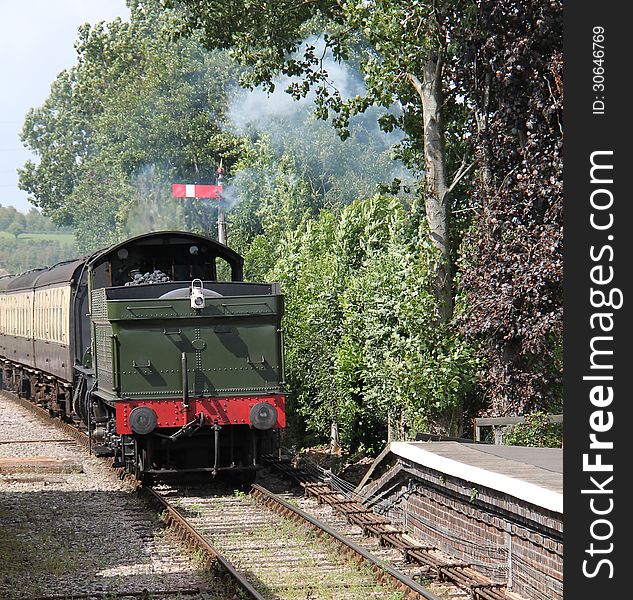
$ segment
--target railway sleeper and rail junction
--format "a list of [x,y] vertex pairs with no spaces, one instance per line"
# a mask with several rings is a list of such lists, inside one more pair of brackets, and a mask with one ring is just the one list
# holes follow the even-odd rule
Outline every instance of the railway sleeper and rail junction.
[[[508,594],[504,585],[494,582],[477,572],[468,564],[447,561],[436,547],[421,544],[393,525],[388,520],[324,481],[322,475],[292,466],[289,461],[267,456],[265,460],[267,466],[300,485],[306,497],[313,498],[320,504],[328,505],[348,522],[361,528],[364,534],[378,539],[381,546],[390,547],[400,551],[404,561],[421,567],[417,575],[454,585],[464,591],[474,600],[509,600],[516,596]],[[316,529],[321,536],[327,536],[355,563],[367,563],[378,581],[385,582],[408,598],[425,598],[429,600],[441,599],[415,580],[373,556],[363,548],[262,486],[254,485],[249,493],[252,497],[280,515]],[[206,568],[226,581],[231,580],[248,598],[264,598],[250,582],[201,534],[195,529],[173,504],[152,488],[144,486],[125,473],[124,469],[114,467],[121,478],[125,478],[154,506],[159,508],[165,522],[192,551],[203,557]],[[49,410],[3,390],[2,394],[30,409],[43,419],[53,423],[87,449],[91,450],[91,441],[87,434],[74,425],[58,419],[51,420]],[[115,461],[106,458],[111,464]]]
[[423,568],[426,576],[442,582],[450,582],[469,593],[472,600],[508,600],[517,597],[508,593],[505,585],[493,581],[474,570],[471,564],[447,561],[437,547],[420,544],[405,532],[392,525],[389,520],[367,508],[358,500],[351,497],[324,481],[322,476],[307,469],[293,466],[289,461],[269,456],[265,458],[266,464],[297,483],[303,488],[306,496],[315,498],[319,504],[326,504],[330,506],[350,523],[357,525],[362,529],[364,534],[377,537],[381,545],[392,547],[400,551],[405,560],[416,564]]
[[[335,577],[337,590],[329,590],[329,597],[336,598],[346,597],[379,598],[424,598],[428,600],[441,600],[421,584],[373,556],[363,548],[346,539],[335,531],[261,486],[255,484],[249,494],[261,504],[290,520],[296,521],[317,531],[319,538],[326,538],[336,550],[336,555],[343,555],[358,566],[363,565],[367,567],[364,571],[371,573],[370,579],[358,583],[359,590],[353,592],[350,585],[339,577]],[[183,515],[174,502],[155,489],[142,485],[127,474],[122,467],[113,467],[120,477],[127,480],[144,497],[161,512],[165,523],[201,561],[208,570],[223,580],[224,584],[240,590],[240,596],[259,600],[272,597],[260,591],[249,579],[248,574],[241,573],[209,540],[209,536],[191,525],[191,519]],[[1,394],[29,409],[44,421],[54,424],[87,449],[91,450],[91,441],[87,434],[68,422],[50,418],[50,410],[2,390]],[[169,597],[169,590],[157,591],[157,597]],[[197,590],[187,590],[194,598]],[[111,457],[102,460],[115,464]],[[275,594],[274,598],[283,597]]]

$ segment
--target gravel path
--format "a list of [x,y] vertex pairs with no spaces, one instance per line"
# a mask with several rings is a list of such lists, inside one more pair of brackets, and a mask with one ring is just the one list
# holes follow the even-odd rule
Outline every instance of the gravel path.
[[[115,593],[161,590],[208,588],[212,585],[208,577],[181,550],[177,542],[126,483],[122,481],[101,461],[85,451],[56,429],[47,425],[0,393],[0,475],[0,597],[6,600],[68,594]],[[202,593],[199,598],[218,599],[227,598],[226,593]],[[39,456],[47,464],[29,468],[28,463]],[[27,440],[65,440],[56,441],[24,443]],[[15,458],[22,459],[19,466],[10,466]]]

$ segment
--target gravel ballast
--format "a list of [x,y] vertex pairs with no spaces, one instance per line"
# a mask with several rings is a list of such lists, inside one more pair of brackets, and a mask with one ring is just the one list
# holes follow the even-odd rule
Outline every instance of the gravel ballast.
[[[213,586],[208,577],[183,550],[177,541],[127,483],[119,479],[102,460],[90,455],[65,434],[45,423],[0,393],[0,460],[3,466],[0,476],[0,598],[15,599],[43,596],[100,593],[118,594],[135,591],[208,589]],[[227,598],[224,593],[202,595],[206,598]],[[21,464],[20,468],[11,468],[11,461]],[[73,465],[65,472],[63,464]],[[47,469],[49,463],[57,466]],[[37,465],[28,469],[25,465]]]

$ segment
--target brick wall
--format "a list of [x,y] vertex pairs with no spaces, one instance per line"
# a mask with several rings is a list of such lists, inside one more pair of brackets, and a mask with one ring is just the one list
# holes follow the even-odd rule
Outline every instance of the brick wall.
[[[389,517],[421,542],[436,546],[461,562],[469,563],[496,582],[508,584],[508,588],[529,600],[563,600],[562,576],[563,566],[562,516],[501,493],[480,486],[476,489],[464,481],[420,469],[419,465],[407,464],[404,460],[395,471],[403,486],[394,486],[394,481],[387,472],[382,478],[392,491],[384,500]],[[371,486],[375,489],[381,487],[379,480]]]

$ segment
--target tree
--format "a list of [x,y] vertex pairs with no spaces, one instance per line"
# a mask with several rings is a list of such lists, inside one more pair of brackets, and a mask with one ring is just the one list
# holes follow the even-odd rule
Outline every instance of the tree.
[[[42,107],[30,111],[25,120],[22,137],[25,143],[39,158],[39,162],[28,161],[20,172],[20,187],[32,194],[32,201],[58,223],[73,224],[83,250],[89,250],[138,230],[141,204],[167,205],[180,219],[179,228],[206,232],[213,207],[205,205],[178,210],[170,195],[171,181],[209,181],[222,157],[229,168],[241,151],[240,140],[221,126],[230,84],[237,78],[237,66],[221,53],[207,53],[193,38],[173,43],[167,38],[176,14],[151,1],[131,3],[131,21],[81,26],[77,43],[78,61],[76,66],[60,74],[51,89],[51,94]],[[160,214],[173,223],[167,212],[152,210],[152,225],[161,229]],[[147,180],[149,174],[154,174],[162,187],[159,195]],[[102,214],[99,224],[105,230],[98,233],[93,223],[93,214]]]
[[26,220],[24,214],[17,211],[13,220],[10,224],[7,229],[8,232],[15,236],[16,240],[22,232],[23,234],[26,230]]
[[486,1],[478,2],[477,29],[464,32],[460,40],[468,69],[463,77],[470,96],[476,104],[477,120],[472,134],[480,164],[473,190],[480,208],[467,238],[462,267],[462,287],[470,299],[471,309],[469,317],[463,321],[463,332],[473,340],[478,340],[487,363],[484,380],[489,401],[487,413],[497,415],[523,414],[535,409],[557,412],[561,410],[562,349],[562,3],[558,1]]
[[25,216],[27,230],[31,232],[50,232],[58,230],[53,223],[36,208],[33,206]]
[[8,206],[6,207],[0,206],[0,231],[7,231],[10,226],[16,219],[20,213],[12,206]]
[[559,424],[550,423],[548,414],[541,411],[535,411],[525,415],[525,422],[517,424],[511,428],[509,432],[503,434],[503,443],[507,445],[535,447],[561,447],[562,441],[562,426]]
[[422,430],[459,431],[462,401],[476,383],[479,364],[473,347],[460,338],[457,330],[448,323],[438,327],[439,306],[436,298],[428,290],[438,253],[424,230],[411,238],[407,230],[410,215],[395,197],[380,196],[353,202],[338,214],[324,210],[316,221],[308,219],[296,232],[289,232],[282,242],[279,259],[271,274],[280,281],[287,299],[285,323],[288,379],[293,389],[293,418],[302,417],[309,431],[329,432],[332,420],[338,423],[342,443],[354,447],[376,448],[386,441],[388,428],[401,439]]
[[[315,88],[317,113],[326,118],[332,111],[343,136],[348,135],[349,117],[375,105],[389,107],[396,101],[401,108],[401,114],[385,113],[381,119],[383,128],[402,127],[407,136],[401,156],[424,173],[424,196],[429,237],[441,253],[433,283],[440,307],[440,319],[445,323],[452,317],[452,266],[449,230],[449,197],[470,168],[463,160],[451,181],[445,138],[446,105],[453,100],[444,93],[444,66],[450,55],[450,29],[461,2],[420,2],[384,0],[316,1],[281,0],[274,3],[263,3],[255,0],[227,3],[216,0],[175,0],[167,4],[187,7],[189,31],[203,31],[205,44],[211,48],[230,48],[237,57],[251,67],[242,79],[248,85],[262,85],[274,90],[274,75],[280,73],[296,78],[287,90],[297,98],[307,95],[311,88]],[[353,53],[365,76],[366,94],[346,99],[334,87],[322,63],[328,49],[337,60],[349,59]],[[314,32],[323,34],[324,48],[302,40]]]
[[74,259],[79,255],[74,243],[66,237],[42,239],[27,239],[19,237],[16,241],[5,238],[0,238],[0,270],[4,269],[8,273],[16,274],[35,268],[53,265],[61,261]]

